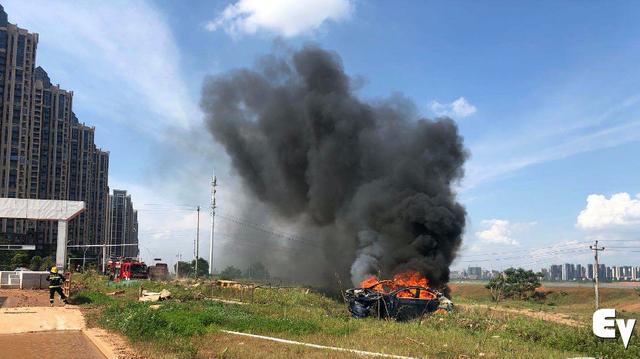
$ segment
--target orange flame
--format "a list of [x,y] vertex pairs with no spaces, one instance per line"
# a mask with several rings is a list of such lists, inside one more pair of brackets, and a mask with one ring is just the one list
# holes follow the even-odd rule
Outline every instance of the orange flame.
[[[429,280],[420,273],[416,271],[408,271],[406,272],[395,274],[392,280],[380,280],[375,276],[371,276],[363,280],[360,284],[360,288],[368,288],[383,293],[387,293],[407,287],[415,286],[428,287]],[[397,293],[398,297],[416,298],[423,299],[434,299],[435,295],[433,292],[414,288],[403,290]]]

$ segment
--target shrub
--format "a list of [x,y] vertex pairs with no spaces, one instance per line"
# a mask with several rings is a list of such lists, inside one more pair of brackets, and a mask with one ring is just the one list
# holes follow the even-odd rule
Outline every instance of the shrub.
[[225,268],[220,274],[220,278],[225,280],[229,280],[239,278],[242,276],[242,271],[234,266],[233,265]]
[[39,271],[42,264],[42,257],[41,257],[37,255],[32,257],[30,262],[30,266],[29,266],[32,271]]

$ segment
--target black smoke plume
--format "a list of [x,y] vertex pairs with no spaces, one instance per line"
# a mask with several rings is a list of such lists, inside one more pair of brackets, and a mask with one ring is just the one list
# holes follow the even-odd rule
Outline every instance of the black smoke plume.
[[400,96],[377,102],[363,100],[354,92],[352,79],[345,73],[339,55],[311,45],[287,55],[270,55],[260,60],[254,69],[241,69],[205,79],[201,102],[209,130],[230,156],[233,167],[242,178],[248,190],[282,218],[304,223],[297,234],[306,238],[315,237],[321,245],[307,251],[308,263],[315,263],[312,258],[323,257],[323,268],[306,268],[304,258],[291,258],[297,267],[290,271],[310,271],[326,276],[336,272],[350,277],[355,284],[370,274],[390,275],[407,270],[419,270],[436,286],[445,285],[449,278],[449,268],[460,245],[465,223],[465,209],[457,200],[452,186],[463,177],[463,165],[468,155],[455,123],[446,117],[433,120],[419,117],[412,102]]

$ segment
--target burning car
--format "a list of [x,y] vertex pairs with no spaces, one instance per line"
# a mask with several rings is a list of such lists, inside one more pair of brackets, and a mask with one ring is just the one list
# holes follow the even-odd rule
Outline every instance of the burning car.
[[440,292],[428,287],[428,280],[417,272],[408,272],[395,275],[392,280],[380,280],[374,276],[366,279],[360,283],[360,287],[345,290],[345,298],[348,303],[350,313],[356,318],[364,318],[370,316],[374,316],[378,318],[394,318],[400,321],[408,320],[422,316],[429,313],[446,313],[452,311],[453,303]]

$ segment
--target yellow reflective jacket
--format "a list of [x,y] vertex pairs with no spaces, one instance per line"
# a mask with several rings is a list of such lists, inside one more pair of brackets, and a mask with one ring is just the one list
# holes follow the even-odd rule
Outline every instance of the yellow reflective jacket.
[[49,283],[49,288],[54,288],[59,287],[64,283],[65,279],[61,274],[57,273],[50,273],[48,277],[47,276],[47,280]]

